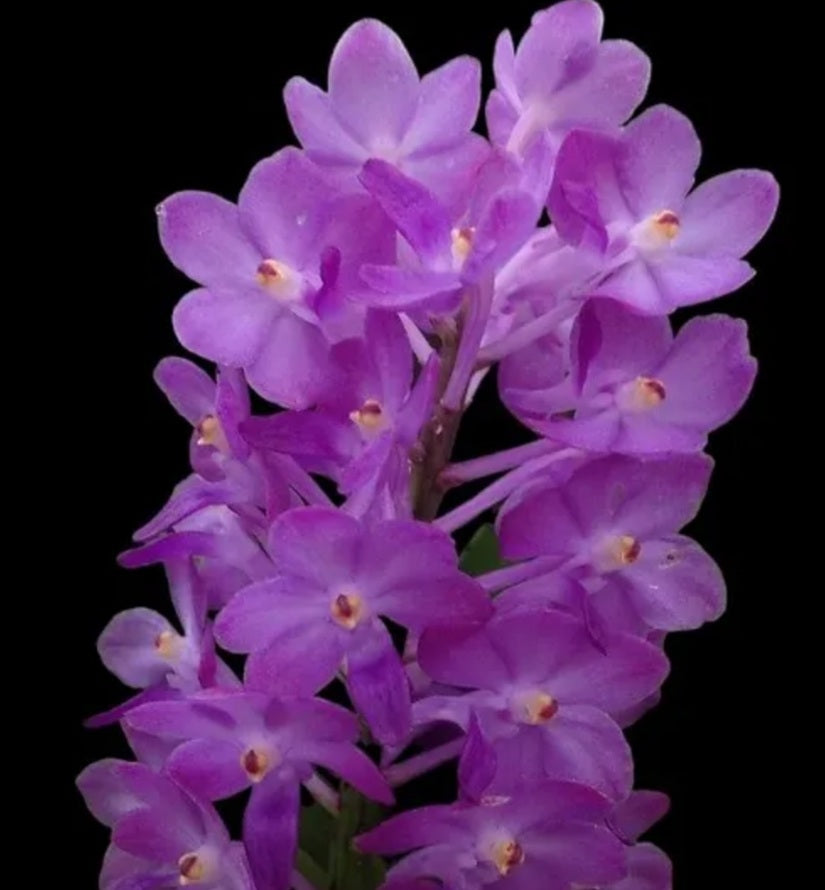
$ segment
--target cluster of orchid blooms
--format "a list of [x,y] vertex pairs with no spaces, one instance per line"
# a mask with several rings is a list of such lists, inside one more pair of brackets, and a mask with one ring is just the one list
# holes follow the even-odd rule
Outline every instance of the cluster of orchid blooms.
[[[566,0],[536,14],[518,46],[505,30],[494,48],[495,87],[485,105],[489,140],[472,132],[480,105],[480,64],[462,56],[421,77],[397,35],[376,20],[359,21],[345,33],[332,54],[327,92],[297,77],[285,86],[286,109],[301,148],[286,148],[256,165],[235,204],[203,191],[176,193],[158,208],[161,241],[173,263],[198,284],[174,310],[174,328],[182,346],[217,365],[217,380],[186,359],[161,360],[154,379],[192,428],[190,474],[120,560],[125,566],[164,565],[177,622],[140,607],[115,616],[99,640],[101,659],[137,695],[91,723],[120,723],[138,760],[99,762],[83,772],[78,783],[94,815],[113,830],[100,884],[103,890],[165,890],[181,886],[236,890],[308,890],[316,885],[296,866],[302,790],[335,813],[344,786],[391,807],[394,787],[458,757],[459,800],[395,814],[353,840],[358,851],[389,857],[385,890],[566,889],[665,890],[672,884],[666,854],[638,838],[668,807],[664,794],[632,790],[634,765],[622,730],[655,703],[668,669],[664,636],[717,618],[724,608],[724,581],[710,556],[680,531],[699,508],[713,463],[702,451],[708,433],[732,417],[747,397],[756,372],[743,322],[720,314],[694,318],[674,333],[668,313],[736,290],[754,274],[742,257],[761,238],[775,213],[778,186],[767,172],[739,169],[693,187],[701,146],[688,119],[668,106],[655,106],[628,121],[646,92],[650,62],[635,45],[601,38],[602,12],[592,0]],[[461,414],[494,364],[503,403],[539,438],[532,443],[462,463],[449,462]],[[475,577],[461,571],[451,533],[495,508],[499,567]],[[233,841],[212,803],[250,789],[240,841]],[[451,511],[437,515],[444,491],[487,476],[496,480]],[[281,409],[269,416],[251,416],[249,388]],[[333,681],[345,687],[352,710],[319,696]],[[247,655],[242,680],[219,650]]]

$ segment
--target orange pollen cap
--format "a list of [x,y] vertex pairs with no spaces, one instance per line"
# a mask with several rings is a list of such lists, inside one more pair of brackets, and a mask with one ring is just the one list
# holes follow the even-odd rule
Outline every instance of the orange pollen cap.
[[270,759],[265,753],[253,749],[249,749],[241,756],[241,764],[246,774],[252,782],[256,783],[261,781],[270,769]]
[[656,214],[652,219],[652,224],[656,232],[671,242],[678,234],[680,229],[680,220],[675,212],[668,210],[664,210]]
[[179,882],[182,886],[186,886],[199,883],[205,880],[207,876],[207,872],[206,865],[196,853],[188,853],[181,857],[178,864],[180,878]]
[[333,601],[331,607],[331,612],[334,620],[339,624],[347,629],[352,630],[357,626],[363,615],[363,603],[361,597],[356,594],[339,594]]
[[497,869],[502,876],[506,876],[515,867],[523,864],[525,857],[523,849],[518,842],[512,840],[496,844],[493,850],[493,861]]

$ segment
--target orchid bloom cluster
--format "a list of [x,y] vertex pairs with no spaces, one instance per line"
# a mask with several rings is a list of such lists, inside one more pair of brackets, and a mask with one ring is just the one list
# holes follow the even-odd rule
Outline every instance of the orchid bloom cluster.
[[[235,203],[197,190],[175,194],[158,207],[160,237],[171,261],[197,284],[174,309],[173,326],[182,346],[217,366],[215,378],[187,359],[166,357],[156,368],[155,381],[191,428],[191,472],[120,560],[127,567],[163,564],[175,614],[135,608],[115,616],[99,640],[101,660],[135,695],[90,723],[121,725],[137,760],[94,763],[77,780],[91,810],[113,832],[100,883],[102,890],[371,888],[391,890],[582,890],[665,890],[672,885],[667,856],[638,837],[668,809],[664,794],[633,790],[633,763],[623,730],[656,702],[668,669],[664,637],[716,619],[724,609],[725,583],[711,558],[680,530],[695,516],[712,473],[706,438],[744,404],[756,373],[744,322],[722,315],[697,316],[674,331],[669,313],[735,291],[754,274],[743,256],[760,240],[774,216],[779,191],[772,176],[759,170],[736,170],[693,185],[701,146],[688,119],[664,104],[632,116],[648,88],[649,59],[628,41],[601,39],[603,13],[593,0],[564,0],[537,14],[517,46],[506,30],[494,47],[495,87],[486,102],[487,139],[473,132],[480,106],[480,64],[462,56],[421,77],[397,34],[373,19],[353,24],[332,52],[327,90],[295,77],[285,87],[285,106],[301,148],[286,147],[255,166]],[[450,460],[460,421],[483,378],[496,366],[500,398],[536,441],[459,464]],[[457,760],[458,800],[392,814],[393,789],[450,760]],[[312,859],[302,839],[320,807],[338,816],[336,866]],[[482,525],[468,549],[495,553],[482,572],[459,560],[451,535],[492,511],[496,526]],[[246,791],[241,838],[234,841],[213,804]],[[439,512],[444,492],[486,477],[493,481],[454,509]],[[383,806],[379,825],[358,820],[368,798]],[[250,390],[278,407],[253,417]]]

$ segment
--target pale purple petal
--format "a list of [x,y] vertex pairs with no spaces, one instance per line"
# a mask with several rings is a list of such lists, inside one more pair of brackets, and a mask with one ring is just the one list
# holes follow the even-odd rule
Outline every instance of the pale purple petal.
[[176,411],[194,426],[215,410],[216,384],[205,371],[191,361],[176,357],[168,357],[161,360],[156,367],[153,376],[156,383],[166,396]]
[[701,144],[689,119],[668,105],[657,105],[645,111],[626,126],[624,132],[625,153],[622,158],[620,178],[624,196],[638,219],[666,210],[679,214],[686,196],[692,186],[701,155]]
[[355,632],[359,635],[348,648],[347,659],[347,685],[350,696],[357,709],[364,717],[376,739],[383,744],[397,744],[403,741],[409,733],[411,724],[411,707],[409,683],[399,656],[385,627],[377,619],[368,626],[360,628]]
[[166,769],[169,775],[192,793],[202,799],[217,800],[233,796],[249,786],[250,780],[240,765],[245,748],[238,742],[199,738],[184,743],[175,748],[166,763]]
[[269,535],[269,549],[279,573],[291,577],[302,579],[312,585],[326,589],[328,585],[354,578],[357,553],[362,532],[361,522],[334,508],[312,506],[293,509],[279,516],[271,527]]
[[117,614],[103,631],[98,641],[98,652],[105,666],[126,685],[138,689],[150,687],[162,682],[173,669],[172,663],[162,657],[156,644],[162,634],[174,634],[176,639],[179,635],[165,618],[152,610],[141,608],[136,608]]
[[257,358],[271,322],[280,309],[266,295],[253,289],[251,282],[248,290],[219,293],[204,289],[195,290],[186,295],[175,307],[172,320],[176,335],[183,346],[192,352],[221,364],[233,367],[248,366]]
[[300,801],[299,784],[289,774],[272,773],[254,789],[244,815],[243,837],[251,872],[256,886],[270,890],[288,890],[296,851]]
[[161,242],[172,262],[190,278],[200,284],[215,287],[236,287],[247,282],[252,283],[261,257],[240,227],[237,208],[234,204],[210,193],[192,191],[175,194],[162,203],[157,209]]
[[374,155],[380,156],[381,152],[400,143],[416,112],[420,87],[418,75],[413,62],[399,37],[385,25],[373,19],[364,19],[349,28],[335,47],[329,67],[329,99],[341,124]]
[[428,155],[443,147],[449,147],[462,140],[472,128],[478,115],[481,84],[481,65],[476,59],[463,55],[422,77],[417,111],[404,137],[403,147],[406,154],[414,154],[418,151]]
[[680,217],[681,228],[677,243],[679,252],[698,255],[742,257],[762,238],[772,221],[776,211],[779,195],[778,185],[772,174],[759,170],[738,170],[717,176],[702,183],[687,197]]
[[364,752],[352,745],[330,742],[315,741],[307,743],[300,754],[311,762],[327,768],[368,797],[386,805],[393,805],[394,796],[386,781],[376,765],[368,758]]

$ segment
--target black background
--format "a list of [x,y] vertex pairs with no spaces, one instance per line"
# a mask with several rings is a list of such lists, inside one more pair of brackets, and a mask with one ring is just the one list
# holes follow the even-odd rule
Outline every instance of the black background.
[[[44,562],[58,574],[48,615],[66,654],[48,714],[66,765],[48,792],[62,814],[62,833],[72,846],[69,887],[93,888],[106,834],[87,814],[71,783],[74,775],[92,759],[126,753],[114,730],[90,733],[80,727],[82,717],[118,702],[124,692],[96,660],[94,640],[112,613],[136,605],[163,606],[163,584],[158,571],[120,571],[113,562],[134,529],[152,515],[187,469],[187,429],[151,383],[156,360],[177,350],[168,316],[187,284],[164,258],[156,237],[154,207],[166,194],[196,187],[234,198],[252,164],[291,140],[279,90],[293,73],[324,85],[329,54],[340,33],[355,19],[372,14],[400,32],[422,72],[465,52],[485,63],[485,87],[491,86],[490,60],[495,36],[506,26],[520,35],[534,6],[517,0],[485,7],[453,0],[452,4],[344,3],[322,10],[313,4],[195,7],[190,15],[141,12],[116,18],[74,10],[71,21],[77,34],[56,91],[68,114],[55,151],[68,193],[59,227],[63,244],[71,244],[72,296],[56,294],[58,350],[47,425],[59,444],[47,482],[58,487],[59,545]],[[607,36],[633,40],[653,58],[653,80],[646,104],[666,102],[689,114],[705,144],[700,178],[740,166],[772,169],[784,190],[779,216],[771,232],[750,257],[759,275],[741,291],[712,307],[747,319],[761,371],[753,396],[742,413],[710,442],[718,466],[705,507],[690,531],[720,563],[729,584],[730,610],[719,623],[668,641],[673,666],[661,706],[632,730],[639,785],[668,791],[673,810],[654,835],[675,861],[677,889],[793,885],[799,863],[789,796],[805,788],[812,774],[794,740],[811,732],[792,695],[798,623],[817,594],[786,575],[786,530],[794,524],[784,505],[789,465],[806,460],[809,450],[788,448],[787,428],[798,398],[810,389],[796,342],[796,304],[813,299],[807,288],[791,284],[797,139],[792,110],[783,98],[792,81],[790,24],[755,5],[696,0],[684,3],[604,1]],[[525,435],[496,403],[489,385],[467,419],[459,450],[463,458],[525,440]]]

